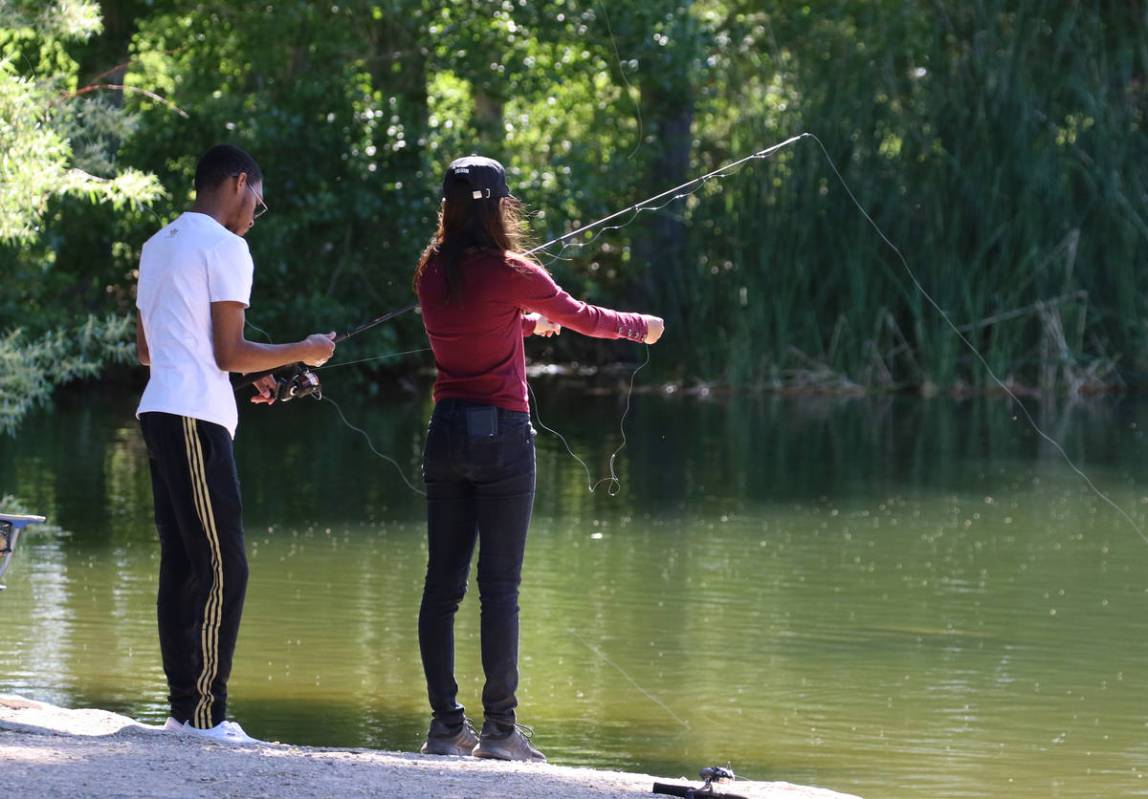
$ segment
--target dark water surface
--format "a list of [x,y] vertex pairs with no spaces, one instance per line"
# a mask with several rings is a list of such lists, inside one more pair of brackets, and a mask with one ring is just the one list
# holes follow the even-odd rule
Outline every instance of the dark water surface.
[[[521,719],[537,727],[537,742],[555,762],[691,776],[702,765],[731,763],[745,777],[813,784],[874,797],[1148,797],[1148,544],[997,400],[767,400],[638,395],[627,424],[629,445],[618,458],[621,494],[587,493],[585,474],[554,437],[539,435],[539,488],[523,586]],[[415,629],[425,554],[421,499],[340,420],[331,404],[304,401],[244,411],[237,448],[245,497],[251,581],[231,686],[233,715],[256,737],[307,744],[416,749],[428,720]],[[71,394],[0,442],[0,489],[58,526],[26,537],[0,597],[0,690],[74,706],[100,706],[156,723],[165,718],[164,687],[153,623],[157,559],[146,458],[132,415],[132,395]],[[1110,400],[1039,410],[1049,430],[1140,526],[1148,525],[1148,402]],[[542,413],[601,476],[617,443],[622,398],[539,384]],[[369,400],[335,392],[345,413],[415,479],[428,403],[416,399]],[[459,618],[458,674],[464,705],[479,716],[478,592],[473,587]]]

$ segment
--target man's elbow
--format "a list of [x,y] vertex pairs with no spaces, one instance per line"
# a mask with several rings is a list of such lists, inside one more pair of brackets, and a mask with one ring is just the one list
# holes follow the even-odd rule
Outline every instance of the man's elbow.
[[231,348],[216,347],[214,353],[217,366],[220,370],[227,372],[234,372],[243,371],[238,367],[237,360],[237,353]]

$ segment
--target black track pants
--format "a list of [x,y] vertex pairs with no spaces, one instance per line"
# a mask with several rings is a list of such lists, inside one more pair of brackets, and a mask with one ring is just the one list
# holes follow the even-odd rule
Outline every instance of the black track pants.
[[213,423],[165,413],[149,412],[139,415],[142,430],[149,454],[157,528],[161,550],[157,609],[160,647],[169,687],[172,718],[199,728],[214,727],[226,718],[227,687],[248,578],[241,517],[242,509],[232,439],[226,428]]

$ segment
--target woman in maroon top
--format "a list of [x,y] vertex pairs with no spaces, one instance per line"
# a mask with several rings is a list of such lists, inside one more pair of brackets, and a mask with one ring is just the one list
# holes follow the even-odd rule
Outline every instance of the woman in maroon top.
[[[518,760],[546,760],[516,725],[518,669],[518,589],[535,488],[534,430],[530,426],[523,339],[531,334],[549,336],[566,327],[588,336],[655,343],[662,334],[663,321],[655,316],[618,312],[580,302],[562,290],[541,265],[524,254],[520,203],[508,192],[503,167],[495,160],[474,156],[453,161],[445,174],[438,230],[421,257],[413,280],[437,368],[433,408],[422,463],[427,496],[429,558],[419,619],[419,640],[433,718],[422,753]],[[479,736],[466,721],[454,678],[454,618],[465,591],[475,542],[479,545],[478,581],[481,605],[481,651],[486,681],[483,692],[484,722]]]

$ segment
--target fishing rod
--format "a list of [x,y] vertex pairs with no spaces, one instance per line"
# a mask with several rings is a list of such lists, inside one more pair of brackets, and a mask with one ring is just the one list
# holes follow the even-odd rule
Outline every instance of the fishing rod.
[[[306,396],[313,396],[318,399],[322,399],[322,389],[318,378],[310,368],[300,362],[245,375],[233,384],[233,388],[237,391],[252,385],[265,377],[285,372],[290,372],[289,376],[277,378],[276,401],[285,401]],[[418,304],[411,304],[386,312],[345,332],[334,336],[333,342],[338,344],[416,308]]]
[[[633,217],[664,199],[670,202],[682,196],[682,192],[691,187],[699,187],[708,181],[753,160],[764,159],[812,134],[802,133],[767,148],[758,151],[648,198],[578,228],[526,251],[524,255],[534,255],[628,214]],[[302,363],[297,363],[247,375],[234,383],[234,390],[245,388],[269,375],[276,375],[287,372],[287,376],[277,379],[276,401],[285,401],[304,396],[322,397],[321,384],[312,370]],[[333,338],[336,344],[364,332],[418,307],[417,304],[411,304],[385,313]]]
[[360,325],[345,333],[337,335],[334,339],[334,343],[338,344],[343,341],[357,335],[407,312],[416,309],[418,304],[410,304],[401,308],[389,311],[367,322]]
[[653,793],[663,795],[682,797],[686,799],[747,799],[739,795],[727,793],[719,793],[714,791],[714,784],[722,784],[733,781],[736,777],[731,767],[712,766],[703,768],[699,771],[699,777],[705,781],[703,787],[697,788],[687,785],[655,782],[653,786]]
[[530,255],[537,253],[627,214],[635,215],[648,207],[667,197],[672,201],[685,189],[696,184],[702,184],[715,177],[719,177],[732,170],[750,161],[764,159],[812,134],[804,132],[779,143],[722,166],[710,172],[681,184],[675,187],[569,232],[551,241],[528,250],[525,254]]

